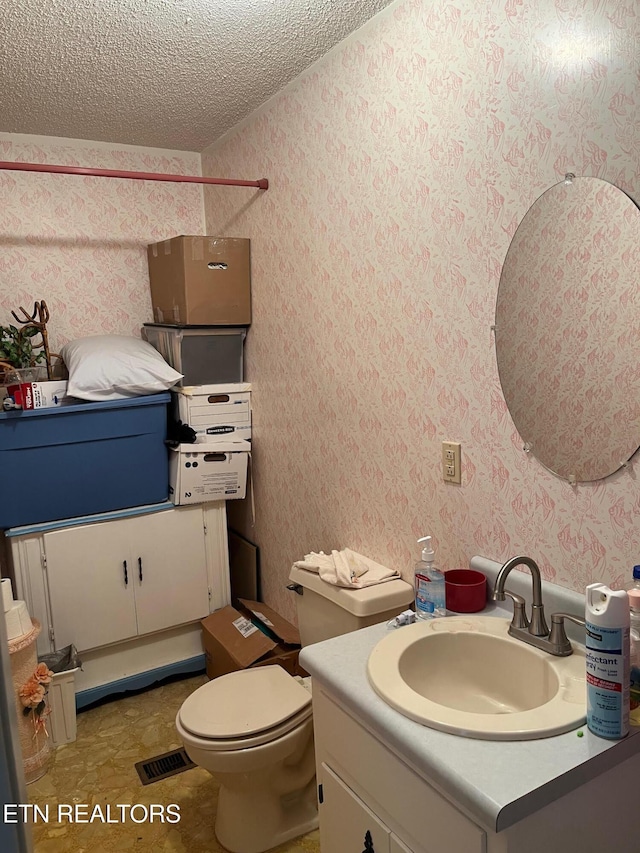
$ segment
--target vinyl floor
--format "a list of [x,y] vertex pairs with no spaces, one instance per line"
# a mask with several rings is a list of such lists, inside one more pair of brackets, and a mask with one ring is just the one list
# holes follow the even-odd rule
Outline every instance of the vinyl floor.
[[[184,699],[207,679],[202,675],[168,683],[140,693],[126,696],[79,713],[77,719],[77,741],[54,749],[45,776],[27,786],[29,801],[49,816],[46,821],[37,814],[32,824],[35,853],[152,853],[225,853],[213,834],[218,787],[209,773],[197,767],[145,786],[141,783],[134,764],[181,746],[174,725],[175,716]],[[273,853],[320,853],[318,830],[273,849]],[[81,823],[69,820],[65,815],[76,805],[80,806],[79,816],[88,818],[99,805],[94,821]],[[166,807],[170,804],[179,805],[180,822],[168,823]],[[134,809],[118,810],[119,805],[140,806]],[[60,821],[59,806],[64,806]]]

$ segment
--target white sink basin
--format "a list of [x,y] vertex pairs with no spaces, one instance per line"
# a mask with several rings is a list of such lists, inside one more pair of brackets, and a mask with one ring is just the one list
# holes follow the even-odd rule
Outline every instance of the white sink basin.
[[374,648],[368,660],[368,678],[375,692],[388,704],[404,715],[424,725],[462,736],[494,740],[519,740],[539,738],[562,733],[584,724],[586,717],[585,656],[583,649],[574,646],[574,653],[568,657],[555,657],[511,637],[507,633],[509,620],[496,617],[477,616],[439,618],[400,628],[385,636]]

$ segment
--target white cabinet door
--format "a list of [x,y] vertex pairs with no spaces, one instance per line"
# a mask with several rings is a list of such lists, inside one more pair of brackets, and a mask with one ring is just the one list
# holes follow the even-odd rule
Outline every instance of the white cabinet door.
[[43,538],[46,558],[52,621],[56,650],[73,643],[80,652],[135,636],[137,631],[132,569],[125,544],[126,519],[57,530],[45,534]]
[[126,518],[72,527],[46,533],[43,537],[56,650],[73,643],[80,652],[138,636],[195,621],[209,614],[209,590],[202,506],[191,506]]
[[390,837],[390,853],[413,853],[396,835],[392,833]]
[[209,598],[202,507],[192,506],[130,519],[129,538],[133,570],[138,634],[146,634],[200,619],[209,614]]
[[321,847],[323,851],[346,853],[390,853],[390,831],[356,795],[332,771],[327,765],[322,764],[322,799],[320,817]]
[[[379,803],[383,809],[386,819],[411,845],[416,853],[487,853],[486,833],[405,764],[382,742],[368,732],[328,693],[323,685],[315,682],[313,699],[314,731],[319,780],[324,781],[325,766],[330,766],[337,778],[352,779],[363,802],[377,811]],[[319,812],[321,839],[324,821],[333,822],[330,805],[321,807]],[[339,846],[335,848],[329,846],[326,851],[341,850]]]

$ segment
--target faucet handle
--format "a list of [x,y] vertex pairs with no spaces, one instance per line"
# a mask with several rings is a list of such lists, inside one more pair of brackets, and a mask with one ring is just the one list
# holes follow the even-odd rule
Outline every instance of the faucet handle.
[[527,629],[529,626],[529,621],[527,617],[525,609],[526,605],[525,599],[519,595],[504,588],[503,594],[511,599],[514,605],[514,611],[512,621],[510,627]]
[[554,648],[553,654],[566,656],[571,654],[573,650],[564,628],[564,620],[567,619],[581,626],[585,626],[585,619],[568,613],[559,612],[551,614],[551,629],[549,637],[549,642]]

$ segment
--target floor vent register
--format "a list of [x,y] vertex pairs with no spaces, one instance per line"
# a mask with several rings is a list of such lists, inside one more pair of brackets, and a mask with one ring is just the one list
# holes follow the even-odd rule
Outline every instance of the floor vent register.
[[195,766],[184,750],[184,748],[180,748],[154,757],[150,759],[136,763],[135,766],[137,772],[143,785],[147,785],[180,773]]

